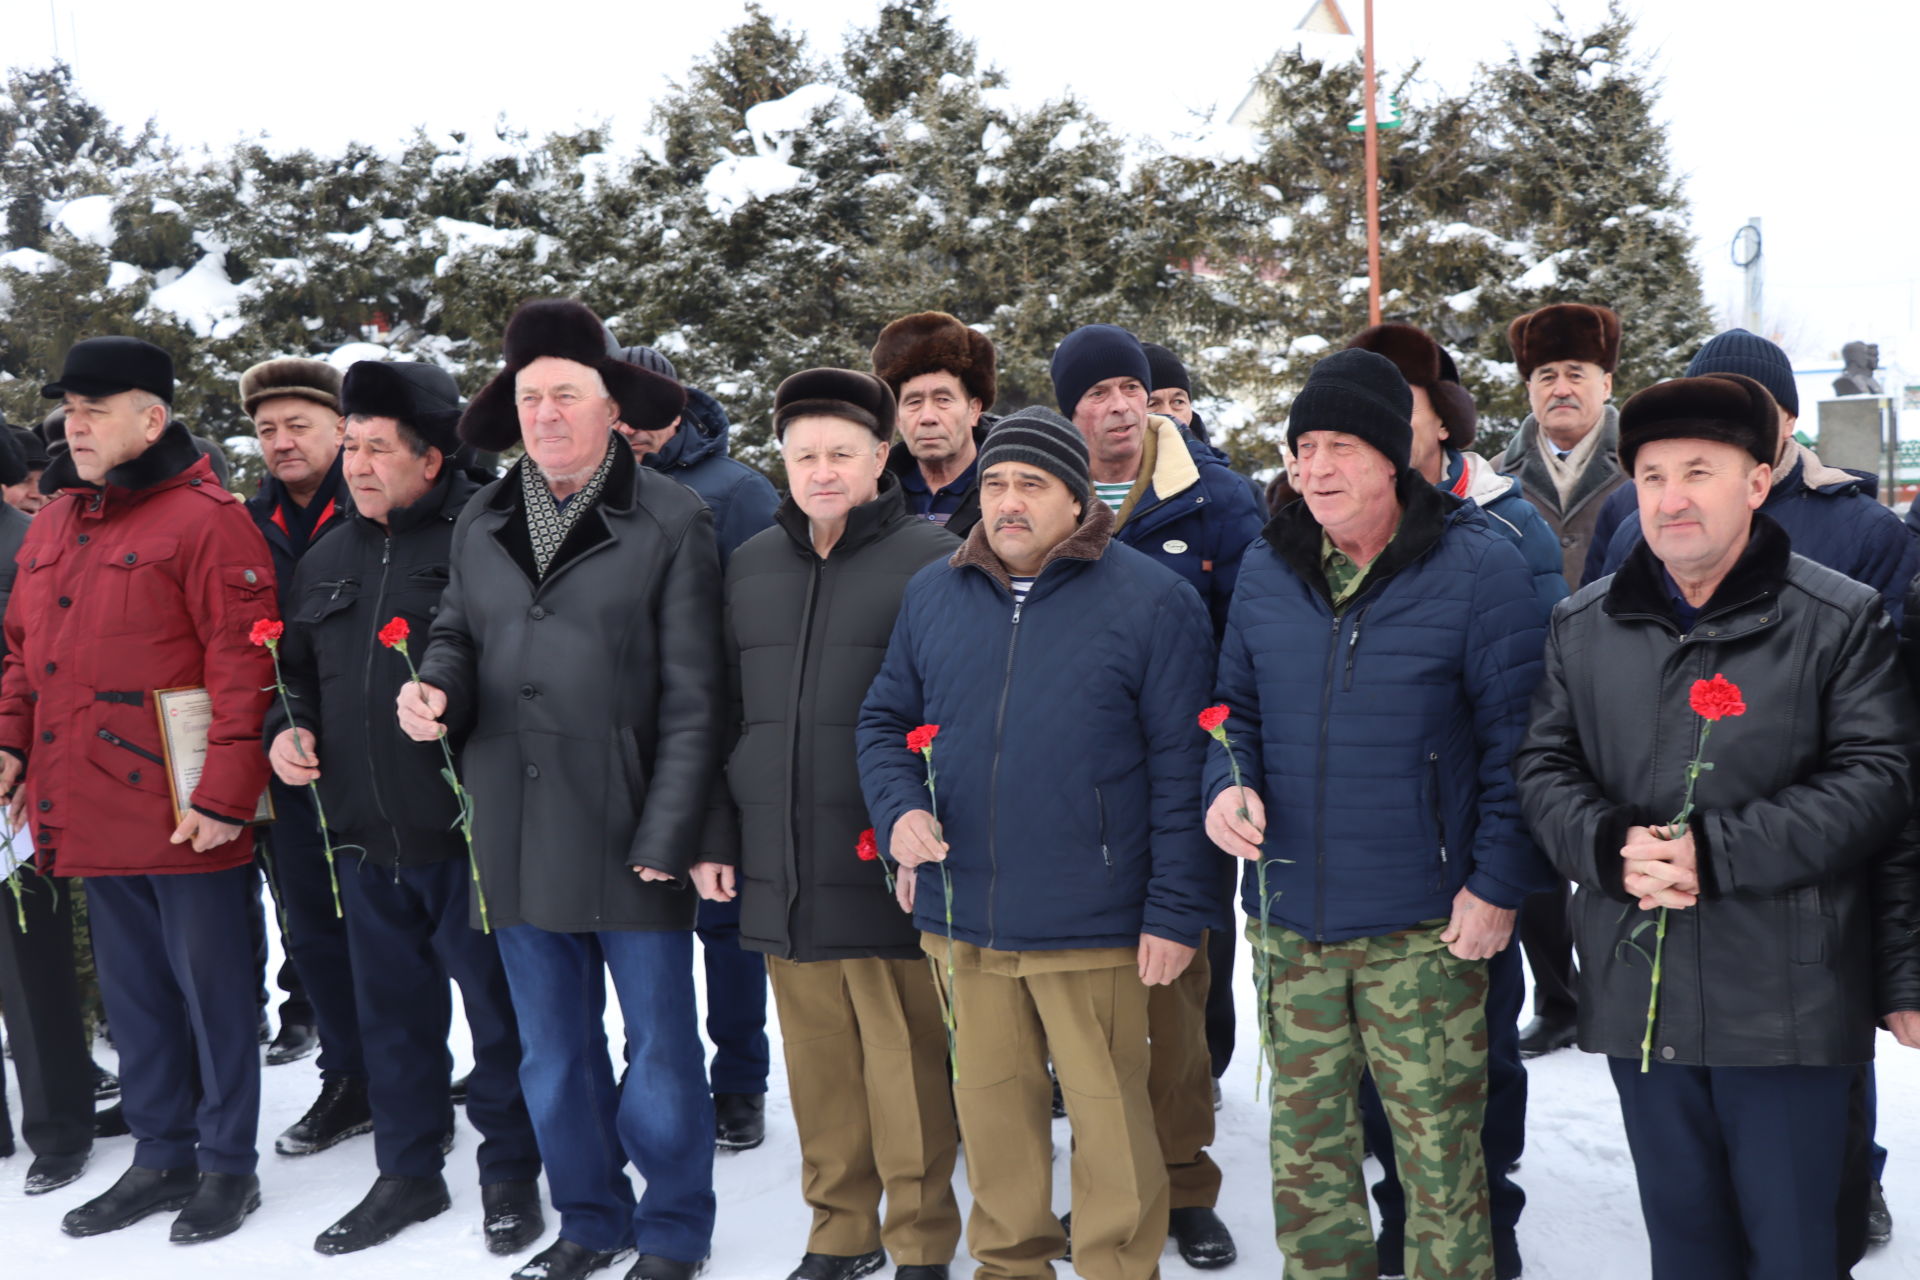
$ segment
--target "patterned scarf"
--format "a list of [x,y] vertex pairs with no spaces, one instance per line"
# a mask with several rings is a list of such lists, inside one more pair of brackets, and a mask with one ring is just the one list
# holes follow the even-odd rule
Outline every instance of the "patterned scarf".
[[617,449],[625,447],[624,441],[610,432],[607,452],[585,486],[563,502],[555,499],[543,473],[530,455],[521,460],[522,492],[530,542],[538,577],[543,580],[567,537],[580,518],[598,502],[612,469]]

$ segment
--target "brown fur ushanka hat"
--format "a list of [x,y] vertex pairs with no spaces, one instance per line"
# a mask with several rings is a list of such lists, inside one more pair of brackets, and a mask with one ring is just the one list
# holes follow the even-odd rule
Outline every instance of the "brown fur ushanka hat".
[[1447,432],[1447,444],[1458,451],[1471,448],[1477,426],[1477,409],[1470,394],[1461,385],[1456,365],[1449,354],[1428,333],[1410,324],[1391,322],[1364,329],[1347,346],[1374,351],[1394,362],[1410,386],[1424,389]]
[[1508,337],[1522,380],[1528,379],[1537,367],[1551,362],[1573,360],[1593,364],[1611,374],[1619,362],[1621,330],[1619,317],[1609,308],[1579,303],[1564,303],[1544,307],[1515,319],[1509,326]]
[[997,394],[995,347],[988,338],[947,313],[934,311],[907,315],[885,326],[871,352],[873,371],[897,397],[904,382],[927,373],[945,371],[958,377],[970,396],[981,400],[983,409],[991,409]]
[[606,328],[592,310],[576,300],[553,299],[524,302],[509,319],[503,339],[504,369],[473,397],[458,425],[460,439],[478,449],[497,452],[521,442],[521,434],[516,405],[515,378],[522,369],[544,356],[576,362],[597,370],[619,408],[621,421],[638,430],[656,430],[670,425],[683,411],[687,394],[680,383],[620,359],[611,352]]

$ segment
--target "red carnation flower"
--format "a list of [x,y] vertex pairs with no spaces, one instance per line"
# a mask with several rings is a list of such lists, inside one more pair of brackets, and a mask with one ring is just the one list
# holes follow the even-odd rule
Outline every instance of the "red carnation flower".
[[403,648],[409,637],[410,631],[409,625],[404,618],[396,617],[378,631],[379,642],[389,648]]
[[1228,706],[1224,704],[1219,704],[1205,709],[1199,714],[1198,719],[1199,726],[1204,730],[1211,733],[1218,729],[1226,722],[1230,714]]
[[250,642],[256,645],[269,645],[277,643],[284,635],[284,622],[262,619],[253,622],[249,635]]
[[875,832],[873,828],[867,828],[861,832],[857,842],[856,851],[858,858],[863,861],[875,861],[879,859],[880,855]]
[[925,724],[909,732],[906,739],[909,750],[918,753],[924,753],[930,750],[932,744],[941,727],[936,724]]
[[1717,672],[1710,680],[1697,680],[1692,687],[1689,700],[1691,708],[1704,719],[1716,721],[1724,717],[1742,715],[1747,708],[1738,686]]

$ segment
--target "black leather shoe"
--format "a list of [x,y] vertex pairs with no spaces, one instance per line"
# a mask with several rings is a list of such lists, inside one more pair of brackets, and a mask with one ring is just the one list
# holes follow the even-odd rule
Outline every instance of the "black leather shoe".
[[468,1099],[471,1072],[452,1080],[450,1084],[450,1096],[453,1103],[459,1106],[464,1106]]
[[946,1264],[916,1264],[897,1268],[893,1280],[948,1280],[950,1270]]
[[1065,1235],[1065,1251],[1060,1259],[1065,1262],[1072,1262],[1071,1212],[1059,1216],[1059,1220],[1062,1230]]
[[89,1061],[91,1073],[94,1099],[98,1101],[118,1097],[121,1091],[118,1077],[100,1066],[95,1062]]
[[222,1238],[238,1230],[248,1215],[259,1208],[261,1202],[259,1178],[255,1175],[233,1175],[207,1172],[200,1175],[198,1187],[170,1229],[169,1240],[176,1244],[196,1244]]
[[544,1233],[545,1221],[537,1181],[508,1181],[481,1186],[483,1232],[489,1251],[497,1255],[511,1255],[527,1248]]
[[1237,1258],[1237,1249],[1229,1231],[1214,1209],[1207,1207],[1186,1207],[1171,1210],[1169,1216],[1169,1234],[1175,1242],[1180,1256],[1195,1269],[1214,1269],[1231,1265]]
[[258,1043],[262,1045],[269,1045],[274,1037],[266,1012],[262,1011],[259,1015],[257,1033]]
[[125,1119],[122,1107],[118,1101],[110,1106],[95,1112],[94,1121],[94,1134],[96,1138],[107,1138],[127,1135],[130,1131]]
[[1536,1058],[1573,1045],[1577,1037],[1577,1026],[1574,1021],[1536,1017],[1522,1030],[1519,1041],[1519,1054],[1524,1059]]
[[1880,1247],[1890,1242],[1893,1232],[1893,1221],[1880,1182],[1874,1181],[1870,1185],[1867,1215],[1867,1244],[1872,1247]]
[[44,1194],[68,1185],[80,1178],[88,1165],[90,1154],[90,1150],[72,1154],[51,1154],[36,1156],[29,1166],[24,1185],[24,1193],[29,1196]]
[[67,1213],[62,1220],[62,1230],[72,1237],[90,1237],[121,1229],[158,1212],[179,1210],[190,1201],[200,1176],[195,1169],[154,1170],[136,1166],[131,1168],[108,1190]]
[[765,1136],[765,1094],[716,1093],[713,1097],[716,1121],[716,1146],[722,1150],[738,1151],[752,1149],[761,1145]]
[[304,1116],[276,1139],[275,1150],[285,1156],[307,1155],[327,1149],[353,1136],[369,1132],[373,1126],[364,1078],[340,1076],[324,1079],[321,1094]]
[[307,1024],[289,1022],[282,1024],[279,1032],[270,1043],[265,1058],[265,1065],[270,1066],[283,1065],[306,1058],[317,1050],[319,1042],[315,1028]]
[[807,1252],[787,1280],[855,1280],[878,1271],[886,1262],[885,1250],[877,1250],[861,1255],[849,1256]]
[[640,1254],[626,1274],[625,1280],[691,1280],[706,1268],[707,1259],[703,1258],[694,1262],[685,1262],[650,1254]]
[[632,1252],[631,1247],[608,1251],[595,1251],[562,1237],[512,1273],[512,1280],[578,1280],[608,1267]]
[[378,1178],[362,1201],[317,1237],[313,1248],[323,1255],[351,1254],[385,1242],[410,1225],[428,1220],[450,1208],[450,1196],[443,1177],[382,1176]]

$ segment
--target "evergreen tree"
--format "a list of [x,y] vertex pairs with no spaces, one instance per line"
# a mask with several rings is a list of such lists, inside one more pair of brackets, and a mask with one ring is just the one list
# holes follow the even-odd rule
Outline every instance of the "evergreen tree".
[[[1509,319],[1550,302],[1581,301],[1610,306],[1622,319],[1622,352],[1614,383],[1616,402],[1661,379],[1676,376],[1713,330],[1703,299],[1681,181],[1672,172],[1664,127],[1654,115],[1658,86],[1644,59],[1630,50],[1634,23],[1616,0],[1592,30],[1575,29],[1563,16],[1540,32],[1537,49],[1514,53],[1486,72],[1483,88],[1485,131],[1503,169],[1492,211],[1499,233],[1514,246],[1520,270],[1489,277],[1470,314],[1480,331],[1472,346],[1486,362],[1511,361],[1504,330]],[[1524,390],[1510,367],[1504,389],[1482,400],[1483,411],[1515,424],[1528,412]]]

